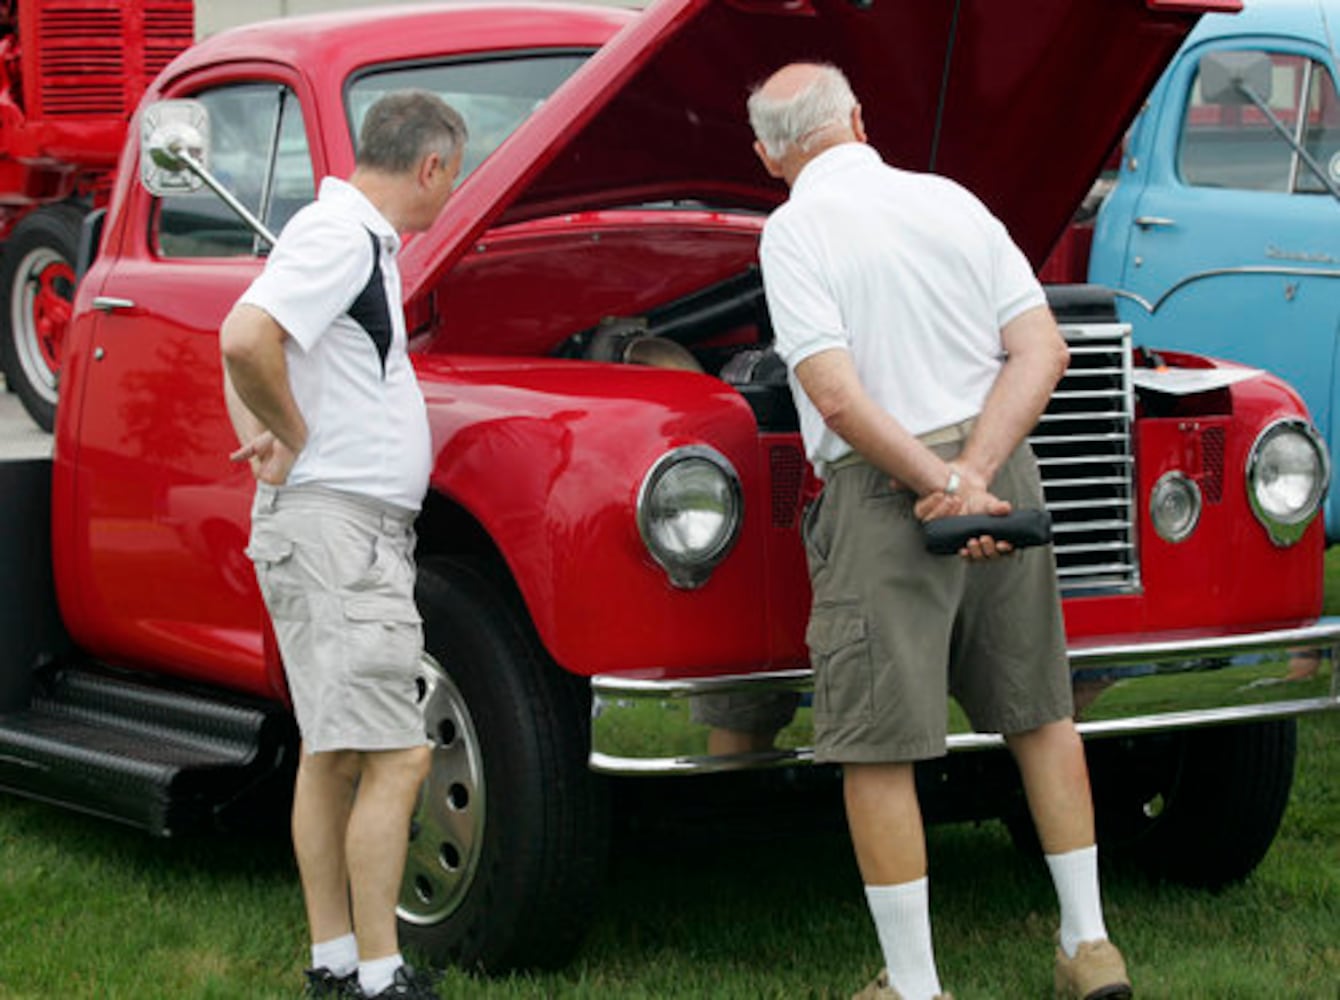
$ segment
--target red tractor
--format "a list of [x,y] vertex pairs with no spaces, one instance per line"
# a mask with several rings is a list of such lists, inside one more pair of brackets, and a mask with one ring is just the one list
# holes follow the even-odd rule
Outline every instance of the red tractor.
[[53,425],[62,350],[76,280],[75,261],[84,215],[105,203],[130,116],[147,85],[172,58],[194,40],[193,0],[0,0],[0,272],[0,362],[7,384],[38,424],[49,431]]

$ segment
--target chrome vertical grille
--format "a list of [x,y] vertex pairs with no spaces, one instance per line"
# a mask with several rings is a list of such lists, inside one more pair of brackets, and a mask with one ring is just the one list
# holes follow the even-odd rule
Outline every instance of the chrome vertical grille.
[[1132,442],[1133,398],[1129,326],[1111,323],[1061,325],[1070,349],[1070,365],[1030,439],[1039,461],[1047,506],[1053,517],[1054,547],[1063,594],[1134,589],[1139,585],[1139,568],[1136,546],[1136,509]]

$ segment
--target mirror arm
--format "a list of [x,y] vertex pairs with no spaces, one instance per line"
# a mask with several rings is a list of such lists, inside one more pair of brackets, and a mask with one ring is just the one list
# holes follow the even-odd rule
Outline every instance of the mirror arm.
[[277,239],[273,233],[229,191],[215,179],[200,161],[190,152],[182,148],[171,149],[173,156],[177,159],[216,194],[259,236],[274,245]]
[[1340,185],[1333,181],[1315,159],[1298,141],[1294,135],[1279,119],[1264,100],[1256,92],[1252,87],[1242,80],[1237,80],[1236,85],[1238,90],[1261,112],[1320,181],[1334,198],[1340,201]]

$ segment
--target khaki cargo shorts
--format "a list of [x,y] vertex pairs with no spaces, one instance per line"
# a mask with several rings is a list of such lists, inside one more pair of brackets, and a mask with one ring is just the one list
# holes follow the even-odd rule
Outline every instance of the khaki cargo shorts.
[[[934,556],[925,550],[911,492],[891,489],[886,475],[862,461],[832,469],[821,496],[806,512],[803,530],[814,594],[807,638],[815,674],[814,713],[815,760],[830,762],[898,762],[933,758],[945,754],[949,693],[958,700],[977,731],[1013,734],[1073,715],[1073,704],[1053,552],[1049,545],[1024,549],[987,563],[972,563],[956,555]],[[1026,442],[1006,461],[990,488],[1017,508],[1043,506],[1042,488],[1034,457]],[[961,450],[961,441],[932,446],[945,459]]]
[[414,512],[375,500],[325,488],[306,486],[275,488],[260,483],[253,506],[251,535],[247,553],[252,560],[279,646],[305,752],[404,749],[427,744],[420,660],[423,643],[421,620],[414,601]]

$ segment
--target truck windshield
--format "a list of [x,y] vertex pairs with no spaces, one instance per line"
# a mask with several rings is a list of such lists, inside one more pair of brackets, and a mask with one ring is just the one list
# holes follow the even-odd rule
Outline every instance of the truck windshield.
[[464,179],[514,131],[533,111],[591,55],[588,51],[556,53],[522,53],[484,59],[434,64],[420,64],[379,69],[358,77],[348,88],[347,105],[352,134],[356,139],[368,108],[381,96],[395,90],[415,87],[438,95],[462,115],[470,132],[460,178]]

